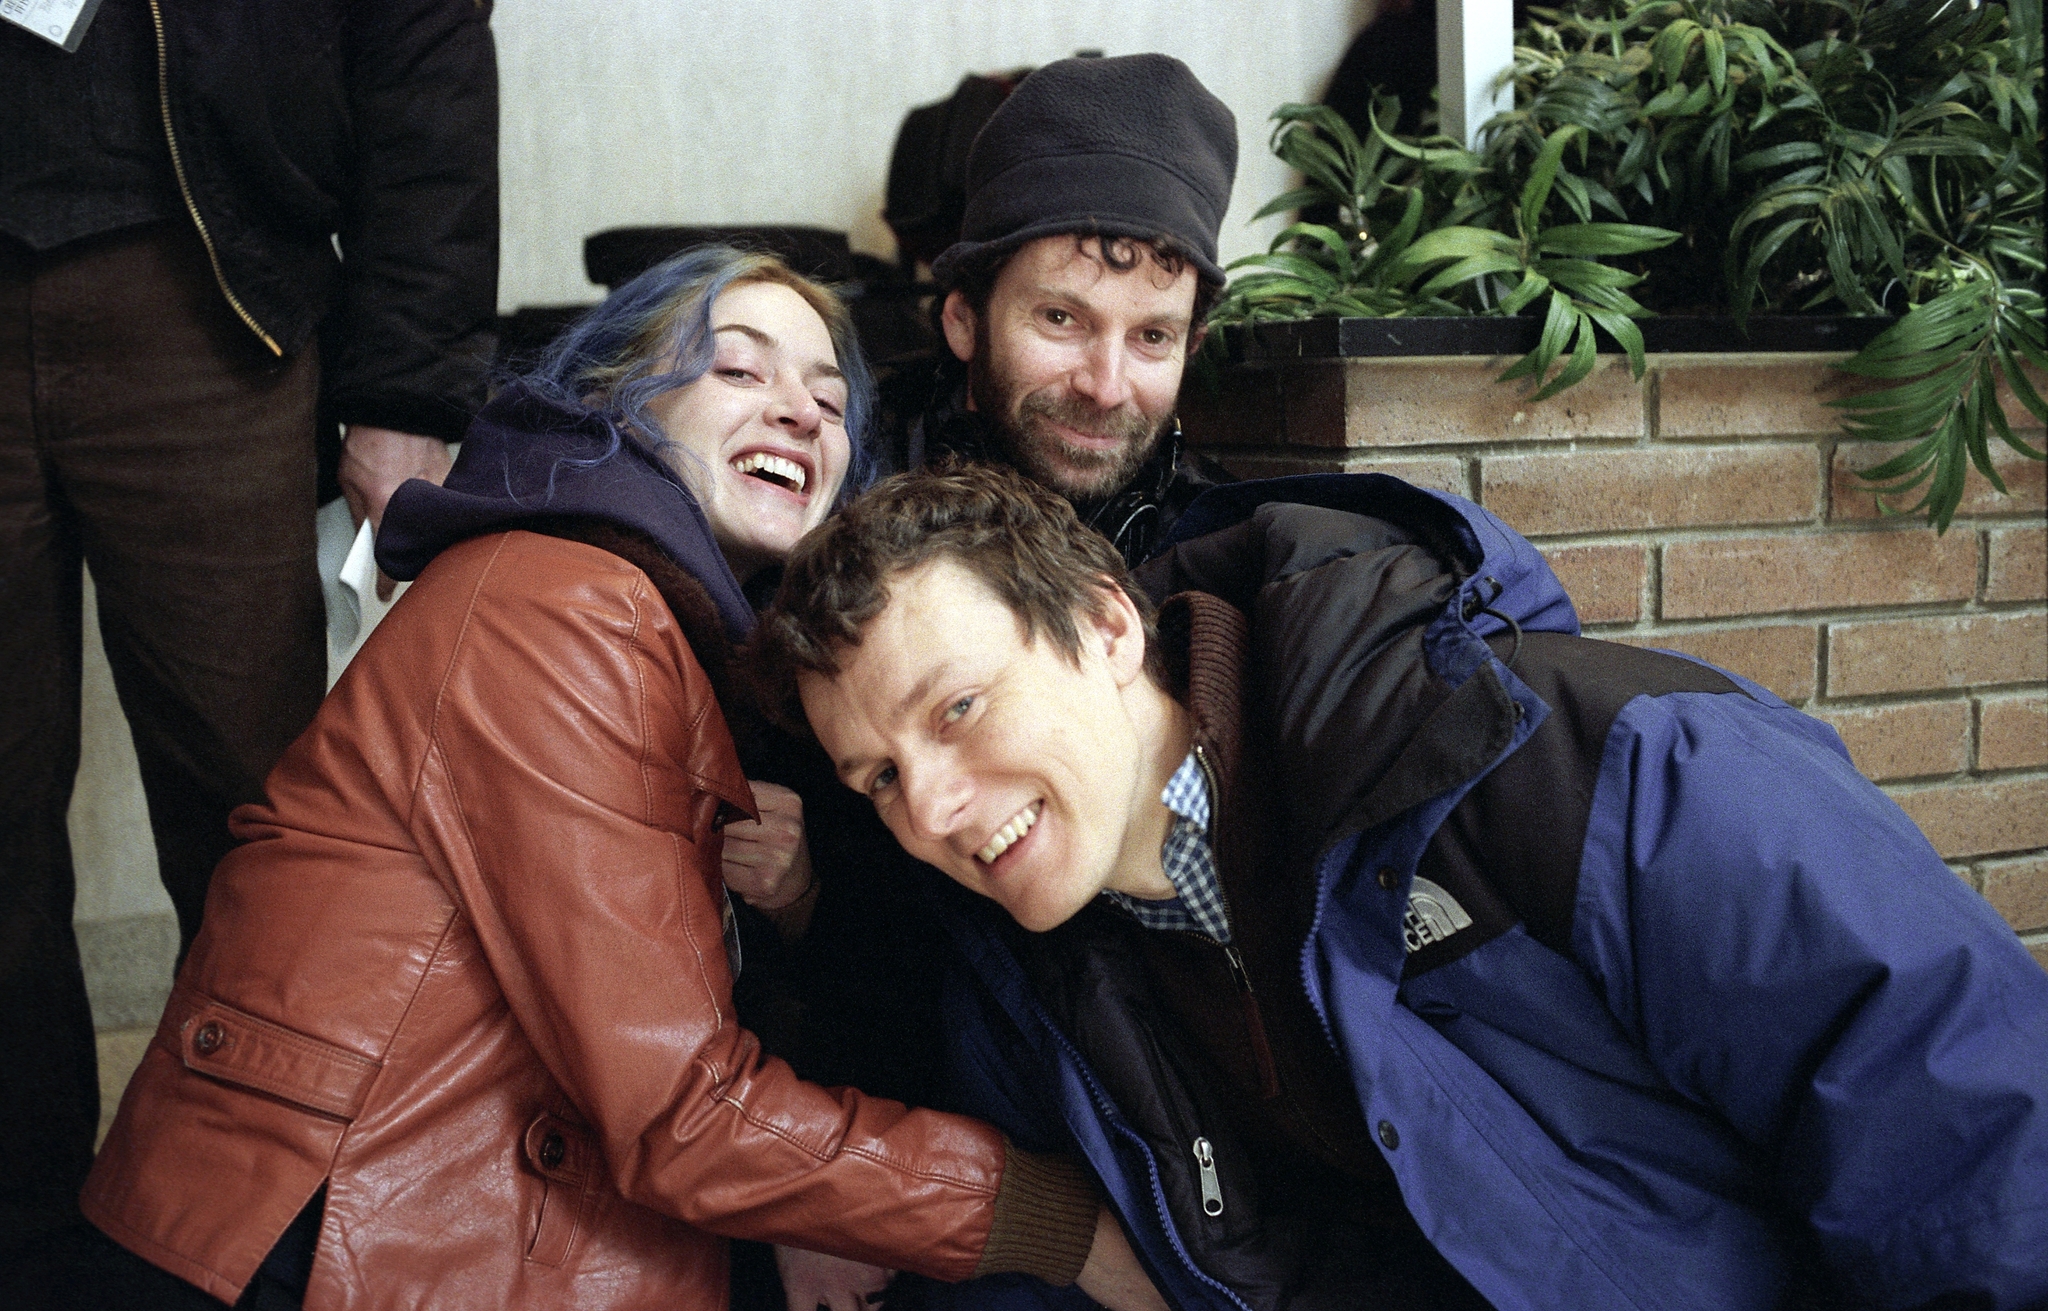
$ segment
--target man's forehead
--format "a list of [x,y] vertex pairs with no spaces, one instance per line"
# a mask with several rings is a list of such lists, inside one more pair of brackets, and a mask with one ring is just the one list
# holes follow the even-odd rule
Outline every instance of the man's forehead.
[[[1185,294],[1185,309],[1191,308],[1198,276],[1192,264],[1186,264],[1175,274],[1160,264],[1150,244],[1133,240],[1125,245],[1136,262],[1124,268],[1114,267],[1103,259],[1100,241],[1093,236],[1062,234],[1035,239],[1020,248],[998,275],[998,289],[1006,283],[1024,293],[1143,288],[1159,300],[1179,302]],[[1116,238],[1102,238],[1114,244]]]

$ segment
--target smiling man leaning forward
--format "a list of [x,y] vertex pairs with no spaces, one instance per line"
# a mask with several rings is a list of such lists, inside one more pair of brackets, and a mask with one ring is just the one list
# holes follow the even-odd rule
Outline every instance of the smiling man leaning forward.
[[[1834,733],[1745,681],[1689,659],[1579,638],[1571,604],[1535,549],[1480,507],[1379,476],[1299,478],[1218,488],[1187,509],[1167,550],[1132,581],[1108,543],[1078,529],[1068,502],[1009,472],[969,466],[883,482],[798,547],[756,641],[757,672],[785,717],[805,716],[846,783],[867,795],[903,847],[982,899],[937,884],[965,970],[947,1005],[958,1101],[1027,1144],[1085,1154],[1162,1290],[1181,1311],[1335,1307],[1528,1308],[2032,1307],[2048,1299],[2048,979],[1989,908],[1949,873],[1903,813],[1855,772]],[[1051,1293],[1014,1286],[959,1295],[986,1305]]]

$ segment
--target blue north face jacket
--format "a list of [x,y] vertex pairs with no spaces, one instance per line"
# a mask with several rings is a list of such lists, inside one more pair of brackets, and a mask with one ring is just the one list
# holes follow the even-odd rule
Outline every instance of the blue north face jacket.
[[[1903,1309],[1955,1292],[1966,1306],[2048,1306],[2048,978],[1993,911],[1951,873],[1900,809],[1855,771],[1835,733],[1754,684],[1688,659],[1581,639],[1571,603],[1536,549],[1480,507],[1379,476],[1320,476],[1224,486],[1196,501],[1140,580],[1159,595],[1192,587],[1227,599],[1249,621],[1244,721],[1269,737],[1290,834],[1315,833],[1314,856],[1288,875],[1313,882],[1313,912],[1299,943],[1297,974],[1422,1233],[1497,1308],[1769,1310],[1810,1267],[1849,1304]],[[1032,1147],[1075,1149],[1089,1161],[1163,1291],[1182,1310],[1253,1311],[1258,1302],[1210,1267],[1189,1164],[1112,1097],[1082,1045],[1060,1028],[1021,962],[1035,947],[990,904],[960,895],[944,912],[966,969],[947,1003],[958,1102]],[[1012,1278],[938,1290],[941,1305],[1082,1301],[1078,1294]]]

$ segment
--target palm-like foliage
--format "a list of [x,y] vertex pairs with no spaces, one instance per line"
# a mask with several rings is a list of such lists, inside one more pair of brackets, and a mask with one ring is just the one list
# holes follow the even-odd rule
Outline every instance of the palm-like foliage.
[[1516,47],[1515,108],[1489,121],[1477,152],[1444,138],[1393,136],[1394,102],[1380,104],[1364,142],[1328,109],[1290,104],[1277,112],[1272,148],[1305,179],[1260,214],[1320,205],[1335,221],[1291,225],[1265,254],[1244,259],[1213,320],[1225,323],[1335,315],[1513,314],[1543,312],[1541,343],[1502,377],[1535,377],[1539,398],[1571,385],[1592,371],[1597,324],[1642,368],[1641,335],[1631,320],[1653,311],[1885,313],[1904,317],[1842,368],[1894,384],[1844,402],[1852,434],[1912,445],[1865,476],[1946,528],[1972,463],[2002,489],[1989,450],[1990,432],[2030,457],[2043,456],[2013,434],[1995,396],[1999,377],[2036,417],[2048,417],[2019,363],[2048,366],[2044,351],[2040,0],[1972,6],[1969,0],[1580,0],[1555,10],[1535,10]]

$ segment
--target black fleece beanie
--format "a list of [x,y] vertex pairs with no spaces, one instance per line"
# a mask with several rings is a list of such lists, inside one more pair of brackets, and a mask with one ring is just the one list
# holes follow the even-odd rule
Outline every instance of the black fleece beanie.
[[968,158],[968,198],[960,240],[941,254],[932,266],[939,284],[950,287],[965,263],[1047,236],[1081,231],[1137,238],[1171,235],[1190,248],[1200,277],[1220,285],[1225,276],[1217,261],[1217,237],[1229,200],[1238,152],[1234,116],[1179,60],[1157,53],[1107,58],[1072,58],[1049,63],[1028,76],[1001,105],[976,137]]

